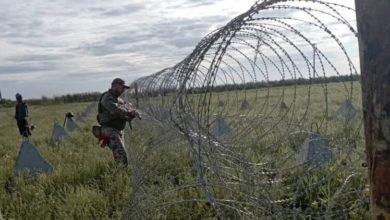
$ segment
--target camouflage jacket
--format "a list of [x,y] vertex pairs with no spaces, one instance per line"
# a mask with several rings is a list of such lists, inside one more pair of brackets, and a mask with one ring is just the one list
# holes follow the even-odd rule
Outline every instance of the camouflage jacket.
[[114,128],[118,130],[122,130],[126,127],[126,123],[131,117],[131,112],[134,110],[129,103],[126,103],[122,98],[115,96],[109,89],[107,92],[103,93],[100,99],[98,110],[98,118],[97,116],[98,121],[101,126]]

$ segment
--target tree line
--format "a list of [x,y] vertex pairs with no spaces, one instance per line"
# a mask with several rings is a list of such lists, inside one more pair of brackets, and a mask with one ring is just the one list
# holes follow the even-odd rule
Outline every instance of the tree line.
[[[322,84],[342,82],[359,81],[360,79],[360,75],[341,75],[337,76],[319,77],[313,78],[306,79],[308,78],[287,79],[271,81],[266,81],[252,82],[237,84],[231,84],[217,85],[212,88],[208,88],[210,92],[210,90],[213,92],[236,91],[237,90],[246,90],[277,87],[282,87],[298,85],[309,85]],[[189,88],[187,93],[203,93],[206,88]]]
[[[29,99],[23,100],[29,105],[49,105],[58,104],[69,103],[84,102],[88,102],[97,101],[100,97],[101,93],[99,92],[86,92],[88,93],[66,94],[68,95],[55,96],[51,98],[47,97],[48,96],[43,96],[39,99]],[[5,99],[1,99],[0,102],[0,107],[10,107],[14,106],[16,101],[15,100]]]
[[[257,89],[261,88],[280,87],[297,85],[320,84],[353,81],[360,81],[360,75],[342,75],[338,76],[320,77],[308,79],[304,78],[292,79],[270,81],[250,82],[249,83],[233,84],[217,85],[211,88],[203,87],[199,87],[187,88],[187,93],[192,94],[197,94],[206,92],[206,90],[209,92],[219,92],[241,90]],[[83,102],[89,102],[96,101],[100,98],[101,92],[88,92],[86,93],[68,94],[51,98],[43,96],[39,99],[32,99],[24,100],[30,105],[47,105],[68,103]],[[164,96],[171,93],[175,93],[175,89],[161,89],[158,91],[143,91],[139,93],[139,97],[146,96],[152,97],[159,96]],[[15,105],[15,101],[7,99],[0,99],[0,107],[10,107]]]
[[[186,89],[186,94],[201,94],[207,92],[220,92],[233,91],[246,90],[266,88],[279,87],[293,86],[304,85],[309,85],[322,84],[343,82],[360,81],[360,75],[345,75],[322,77],[311,78],[283,79],[284,80],[266,81],[252,82],[236,84],[228,84],[209,86],[203,85],[200,87],[191,87]],[[139,92],[139,97],[147,96],[148,97],[165,96],[176,92],[175,88],[160,88],[157,90],[148,90]]]

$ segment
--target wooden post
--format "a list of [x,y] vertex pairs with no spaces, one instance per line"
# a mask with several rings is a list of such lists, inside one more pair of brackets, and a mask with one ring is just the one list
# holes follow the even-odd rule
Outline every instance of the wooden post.
[[382,220],[386,219],[390,219],[390,24],[389,20],[390,6],[390,0],[355,0],[356,5],[357,21],[359,36],[360,59],[361,65],[362,86],[363,98],[362,96],[366,144],[366,151],[369,170],[368,171],[369,175],[371,198],[371,211],[374,219]]

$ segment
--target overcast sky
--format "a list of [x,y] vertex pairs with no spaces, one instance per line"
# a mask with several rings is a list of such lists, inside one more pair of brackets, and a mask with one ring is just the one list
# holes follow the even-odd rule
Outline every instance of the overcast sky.
[[190,53],[200,39],[208,33],[223,25],[236,16],[248,10],[255,0],[126,0],[115,1],[81,0],[0,0],[0,79],[0,87],[3,97],[14,99],[15,92],[20,92],[27,98],[38,98],[43,95],[48,96],[91,91],[102,91],[108,88],[112,79],[119,76],[130,82],[138,77],[152,74],[164,68],[174,65]]

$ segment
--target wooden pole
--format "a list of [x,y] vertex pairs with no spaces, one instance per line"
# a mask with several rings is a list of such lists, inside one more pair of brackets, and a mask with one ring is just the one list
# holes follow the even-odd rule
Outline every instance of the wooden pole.
[[371,200],[371,211],[374,219],[383,220],[390,219],[390,16],[390,0],[355,0],[359,38],[360,61],[362,81],[362,95],[364,120],[366,143],[366,151],[369,171],[368,171],[370,184]]

